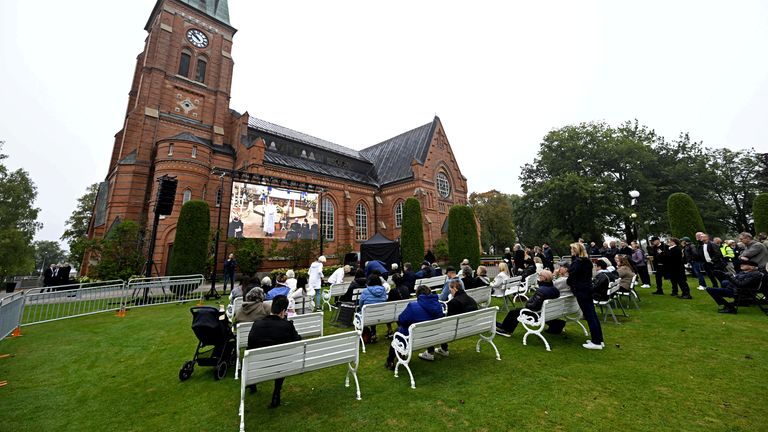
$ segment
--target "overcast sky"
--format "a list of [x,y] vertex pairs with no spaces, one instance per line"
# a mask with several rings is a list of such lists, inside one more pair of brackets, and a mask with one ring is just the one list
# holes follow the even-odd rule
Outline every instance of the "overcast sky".
[[[533,161],[543,136],[551,129],[585,121],[604,120],[612,124],[635,118],[670,139],[685,131],[708,146],[768,151],[768,3],[759,1],[513,1],[500,2],[418,1],[277,1],[229,0],[232,25],[238,29],[232,50],[235,61],[231,108],[358,150],[431,121],[436,113],[441,119],[471,192],[493,189],[518,194],[520,165]],[[136,57],[142,50],[146,33],[143,29],[155,0],[0,0],[0,80],[1,84],[0,134],[9,167],[27,169],[37,186],[41,220],[45,226],[36,238],[56,241],[64,231],[65,221],[88,185],[105,179],[114,135],[122,125]]]

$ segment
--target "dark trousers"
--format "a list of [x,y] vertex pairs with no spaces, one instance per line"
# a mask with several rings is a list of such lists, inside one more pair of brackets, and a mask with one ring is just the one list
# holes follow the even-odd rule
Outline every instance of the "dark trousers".
[[711,282],[713,287],[717,288],[719,285],[718,286],[718,281],[714,274],[715,267],[713,263],[709,263],[705,262],[703,264],[703,269],[706,274],[709,278]]
[[654,264],[655,271],[656,291],[659,292],[663,292],[664,267],[662,265],[658,265]]
[[230,291],[234,288],[234,284],[235,284],[234,280],[235,274],[233,273],[225,273],[224,276],[223,289],[223,293],[226,293],[227,285],[228,280],[230,283]]
[[671,274],[670,274],[669,278],[672,286],[672,292],[673,296],[678,294],[678,287],[680,290],[682,295],[690,295],[690,289],[687,282],[687,278],[684,270],[680,271],[677,271]]
[[594,306],[591,292],[587,290],[580,292],[574,292],[574,296],[575,296],[586,321],[587,321],[591,336],[591,341],[595,344],[600,344],[604,342],[601,325]]
[[644,266],[637,266],[637,271],[643,285],[650,285],[650,278],[647,265],[642,265]]
[[[500,327],[506,332],[512,334],[518,325],[518,318],[521,312],[522,308],[516,308],[508,312]],[[557,319],[545,322],[548,326],[547,333],[560,334],[562,331],[566,323],[564,320]]]
[[706,287],[706,282],[704,277],[705,273],[704,268],[704,263],[700,261],[692,261],[691,264],[692,270],[694,274],[697,279],[700,286]]
[[713,299],[718,305],[729,307],[733,306],[732,304],[724,299],[724,297],[729,297],[734,298],[735,293],[733,289],[729,287],[729,283],[727,281],[723,281],[723,288],[707,288],[707,292]]

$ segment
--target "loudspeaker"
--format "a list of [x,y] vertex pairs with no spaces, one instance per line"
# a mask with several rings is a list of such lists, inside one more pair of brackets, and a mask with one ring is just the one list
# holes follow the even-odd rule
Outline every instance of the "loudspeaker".
[[157,198],[156,211],[159,215],[169,215],[172,213],[178,181],[175,178],[161,177],[159,183],[158,194]]

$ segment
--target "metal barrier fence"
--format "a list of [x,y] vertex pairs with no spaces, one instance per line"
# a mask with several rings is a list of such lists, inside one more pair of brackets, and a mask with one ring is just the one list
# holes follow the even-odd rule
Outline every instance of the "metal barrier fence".
[[27,325],[53,321],[62,319],[99,313],[119,310],[123,307],[127,292],[125,284],[122,280],[95,283],[71,285],[52,288],[33,288],[24,293],[25,301],[24,312],[21,325]]
[[126,285],[128,294],[125,300],[125,306],[139,307],[160,304],[176,303],[202,299],[204,292],[198,289],[204,283],[204,277],[201,275],[184,275],[182,276],[144,277],[130,279]]
[[2,340],[14,331],[20,324],[25,299],[23,293],[15,293],[0,300],[0,340]]

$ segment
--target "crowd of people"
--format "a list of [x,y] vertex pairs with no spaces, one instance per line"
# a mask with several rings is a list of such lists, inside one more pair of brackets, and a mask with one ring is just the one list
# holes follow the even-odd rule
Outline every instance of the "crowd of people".
[[69,263],[59,263],[53,264],[53,263],[43,271],[43,287],[54,287],[68,285],[70,282],[70,275],[72,268]]

